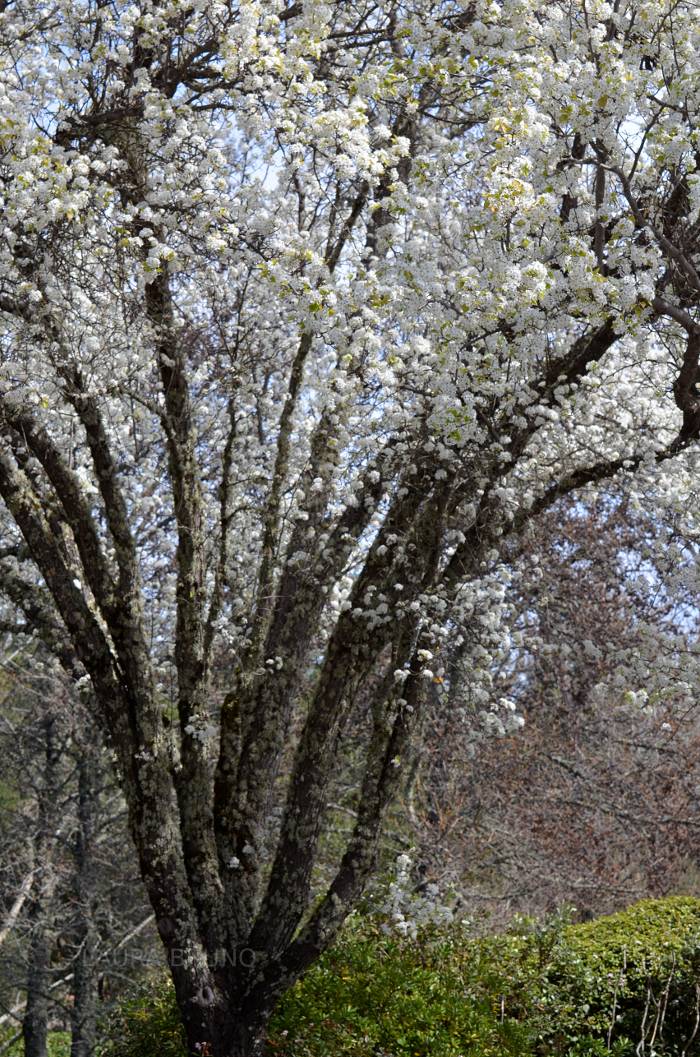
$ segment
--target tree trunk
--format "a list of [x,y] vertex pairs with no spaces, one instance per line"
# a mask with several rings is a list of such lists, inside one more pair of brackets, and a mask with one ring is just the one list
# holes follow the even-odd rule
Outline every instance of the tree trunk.
[[192,1057],[263,1057],[267,1026],[274,1003],[270,1000],[263,1009],[260,1002],[245,1001],[237,1002],[220,996],[208,1006],[201,1005],[201,988],[195,998],[180,1004],[180,1010],[186,1034],[188,1054]]
[[98,759],[94,750],[81,753],[78,764],[78,816],[79,822],[74,851],[76,863],[76,887],[78,920],[77,939],[79,947],[74,969],[74,1001],[71,1018],[71,1057],[92,1057],[96,1040],[97,1000],[97,962],[96,958],[97,934],[95,919],[94,841],[99,800],[99,772]]
[[27,977],[27,999],[22,1030],[24,1041],[24,1057],[47,1057],[47,1036],[49,1005],[49,973],[50,941],[44,920],[45,908],[40,903],[36,908],[36,918],[32,922],[33,927],[31,936]]
[[264,1051],[267,1017],[263,1022],[257,1013],[247,1014],[244,1009],[227,1026],[212,1048],[212,1057],[261,1057]]
[[74,978],[74,1002],[71,1014],[71,1057],[92,1057],[96,1041],[97,1007],[97,968],[95,956],[95,931],[91,923],[87,923],[85,932],[82,939],[82,946],[75,965]]
[[56,772],[59,755],[55,717],[49,714],[44,720],[44,739],[45,765],[43,785],[39,792],[38,821],[34,852],[34,859],[37,864],[38,878],[29,915],[31,926],[27,972],[27,998],[22,1027],[25,1057],[46,1057],[49,1008],[50,966],[53,943],[52,916],[52,902],[55,878],[51,857],[51,848],[54,838],[55,816],[57,805]]

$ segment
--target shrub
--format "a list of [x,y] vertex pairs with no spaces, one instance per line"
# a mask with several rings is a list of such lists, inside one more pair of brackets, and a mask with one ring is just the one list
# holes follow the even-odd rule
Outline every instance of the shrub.
[[158,974],[150,974],[129,990],[125,996],[112,1010],[103,1027],[102,1033],[104,1040],[98,1048],[99,1057],[183,1057],[186,1053],[185,1036],[175,999],[171,978]]
[[567,929],[565,941],[557,951],[547,972],[547,981],[551,989],[552,1012],[567,1039],[584,1032],[602,1040],[631,1039],[636,1044],[628,1050],[632,1055],[643,1039],[646,1046],[641,1052],[672,1055],[700,1051],[700,1038],[696,1026],[700,1005],[700,901],[682,896],[643,901],[620,913]]
[[[700,992],[700,900],[674,898],[640,903],[621,913],[583,925],[571,925],[561,916],[542,925],[522,920],[508,933],[477,939],[466,938],[460,925],[424,927],[415,940],[384,932],[379,922],[365,919],[351,923],[340,940],[282,1000],[269,1029],[269,1052],[278,1057],[531,1057],[634,1057],[643,1038],[645,1053],[668,1057],[700,1053],[700,1034],[693,1038]],[[149,979],[116,1009],[107,1028],[108,1038],[99,1057],[184,1057],[183,1037],[169,981]]]
[[[47,1057],[70,1057],[71,1045],[70,1033],[62,1031],[49,1031],[47,1039]],[[12,1030],[0,1031],[0,1053],[5,1057],[21,1057],[24,1053],[24,1045],[21,1037],[14,1038],[19,1034],[17,1027],[13,1026]],[[12,1039],[16,1040],[7,1049],[3,1049]]]
[[270,1050],[285,1057],[336,1057],[364,1057],[370,1055],[393,1057],[492,1057],[530,1053],[531,1027],[503,1011],[493,989],[482,986],[469,943],[455,930],[423,929],[415,941],[388,935],[368,925],[353,928],[283,1000],[270,1028]]

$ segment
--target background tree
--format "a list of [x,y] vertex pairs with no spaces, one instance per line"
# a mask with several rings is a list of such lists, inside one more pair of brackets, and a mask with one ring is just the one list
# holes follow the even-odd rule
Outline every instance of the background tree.
[[72,1053],[85,1057],[94,1051],[99,995],[130,978],[141,963],[159,964],[145,896],[133,865],[125,819],[125,808],[88,713],[40,644],[15,628],[2,663],[4,698],[0,707],[0,749],[3,761],[3,793],[0,809],[2,872],[0,876],[0,1025],[10,1038],[24,1036],[24,1052],[45,1057],[49,1031],[70,1026]]
[[[503,705],[479,716],[465,688],[438,694],[424,736],[413,799],[418,811],[420,857],[436,881],[458,885],[464,905],[506,915],[516,911],[542,915],[568,903],[589,917],[636,900],[696,886],[698,759],[698,719],[695,706],[698,654],[698,598],[691,573],[696,564],[695,547],[658,504],[635,510],[621,493],[610,491],[558,505],[533,524],[514,552],[508,591],[509,618],[493,646],[486,632],[476,630],[471,652],[491,650],[491,699]],[[506,722],[521,713],[527,720],[514,736]]]

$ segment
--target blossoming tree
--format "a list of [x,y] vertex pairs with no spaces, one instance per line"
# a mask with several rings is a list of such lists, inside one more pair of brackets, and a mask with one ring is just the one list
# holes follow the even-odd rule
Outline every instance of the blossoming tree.
[[[169,961],[191,1052],[230,1057],[257,1053],[273,1003],[333,938],[367,880],[385,807],[393,797],[428,688],[469,679],[468,652],[443,671],[444,644],[458,644],[503,540],[561,495],[616,473],[652,475],[684,458],[700,427],[697,130],[700,29],[686,0],[591,0],[583,6],[535,0],[298,0],[4,0],[0,6],[0,178],[2,182],[0,428],[3,593],[47,640],[89,698],[115,754],[142,872]],[[327,799],[350,718],[370,728],[355,827],[327,893],[312,901],[312,870]]]

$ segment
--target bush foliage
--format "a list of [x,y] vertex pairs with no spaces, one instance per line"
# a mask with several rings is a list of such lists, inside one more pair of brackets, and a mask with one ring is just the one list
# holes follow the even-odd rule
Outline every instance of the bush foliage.
[[[621,913],[584,924],[570,925],[562,916],[544,924],[520,920],[509,932],[484,938],[468,938],[462,925],[424,928],[416,940],[385,933],[380,921],[354,920],[340,941],[284,998],[269,1029],[269,1052],[280,1057],[477,1057],[596,1057],[604,1054],[631,1057],[640,1052],[666,1057],[689,1057],[700,1052],[700,1032],[696,1031],[700,999],[700,900],[678,897],[642,902]],[[111,1018],[102,1057],[183,1057],[181,1028],[168,981],[150,979],[120,1005]]]
[[[23,1057],[25,1050],[19,1029],[15,1024],[12,1028],[0,1031],[0,1056],[5,1057]],[[71,1040],[70,1033],[66,1031],[49,1031],[47,1041],[47,1057],[70,1057],[71,1051]]]

